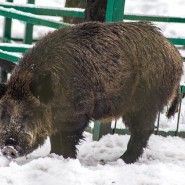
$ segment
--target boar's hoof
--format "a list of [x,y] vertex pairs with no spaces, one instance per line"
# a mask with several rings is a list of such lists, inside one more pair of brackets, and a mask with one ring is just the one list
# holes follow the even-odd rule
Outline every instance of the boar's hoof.
[[134,153],[125,152],[120,158],[124,160],[123,161],[127,164],[130,164],[136,162],[138,159],[140,155],[137,155]]
[[2,154],[6,157],[12,159],[19,157],[18,156],[18,152],[15,148],[14,150],[14,147],[10,146],[5,146],[2,150]]

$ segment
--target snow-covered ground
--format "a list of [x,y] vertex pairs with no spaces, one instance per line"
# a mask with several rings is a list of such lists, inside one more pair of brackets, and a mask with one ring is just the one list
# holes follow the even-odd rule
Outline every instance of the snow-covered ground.
[[[86,140],[78,147],[79,149],[78,159],[63,159],[63,157],[52,154],[49,154],[50,147],[49,140],[46,141],[45,145],[40,148],[25,158],[21,158],[11,162],[2,156],[0,156],[0,185],[49,185],[53,184],[66,185],[109,185],[113,184],[118,185],[185,185],[184,175],[185,173],[185,139],[174,137],[164,137],[152,135],[149,141],[148,146],[143,155],[135,164],[128,165],[118,158],[126,149],[129,137],[128,135],[121,136],[117,135],[109,135],[105,136],[98,142],[92,141],[92,134],[84,133]],[[138,13],[139,14],[156,15],[175,16],[185,17],[185,13],[184,9],[185,5],[185,0],[145,0],[126,0],[125,13],[130,14]],[[166,37],[185,37],[185,24],[162,24],[158,24],[161,28]],[[177,115],[170,120],[166,119],[164,114],[161,114],[160,129],[167,130],[171,130],[176,128]],[[36,4],[40,5],[62,7],[66,1],[59,0],[36,0]],[[24,24],[18,21],[14,21],[13,26],[13,37],[22,37],[24,30]],[[49,30],[44,27],[34,26],[34,37],[37,38],[41,37]],[[180,123],[180,130],[185,130],[185,101],[183,99]],[[3,19],[0,16],[0,36],[2,36]],[[25,0],[15,0],[14,2],[22,4],[26,2]],[[182,83],[184,83],[185,79],[182,79]],[[121,125],[121,121],[119,121],[119,126]],[[4,0],[0,0],[0,2],[4,2]]]
[[119,157],[126,148],[129,136],[108,135],[103,137],[99,142],[92,142],[90,134],[85,133],[86,135],[87,141],[80,145],[78,159],[75,160],[71,159],[63,159],[63,157],[52,154],[48,155],[49,149],[49,143],[48,140],[44,147],[36,151],[26,159],[22,158],[16,161],[10,163],[3,157],[0,158],[0,185],[11,185],[9,184],[17,185],[49,185],[53,184],[66,185],[113,185],[111,184],[120,185],[184,185],[185,157],[185,140],[177,137],[176,138],[170,137],[165,138],[160,136],[153,136],[150,138],[149,145],[142,157],[137,163],[129,165],[124,163]]

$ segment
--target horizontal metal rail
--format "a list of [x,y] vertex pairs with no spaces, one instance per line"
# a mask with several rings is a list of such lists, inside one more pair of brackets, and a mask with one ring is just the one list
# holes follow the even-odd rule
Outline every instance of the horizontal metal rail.
[[185,45],[185,39],[183,38],[169,38],[167,39],[175,45]]
[[146,21],[159,22],[177,23],[185,23],[185,18],[177,17],[173,17],[159,16],[155,16],[149,15],[151,16],[141,15],[137,15],[125,14],[124,16],[124,20],[142,21]]
[[84,18],[84,9],[76,8],[62,8],[42,6],[26,4],[24,5],[12,3],[0,3],[0,7],[1,6],[5,8],[13,8],[20,11],[27,12],[39,15],[57,16],[63,16],[80,17]]
[[[165,136],[163,137],[170,136],[179,136],[185,138],[185,131],[179,131],[177,135],[176,131],[165,131],[159,130],[157,134],[158,135]],[[120,134],[130,134],[129,130],[127,129],[115,129],[115,133]],[[156,134],[156,131],[154,131],[154,134]]]
[[9,44],[5,43],[7,44],[3,43],[0,43],[0,50],[7,51],[7,52],[24,53],[29,49],[33,47],[33,45],[23,44]]
[[18,61],[20,58],[21,57],[16,54],[8,52],[1,50],[0,51],[0,58],[2,58],[10,61],[15,63],[18,62]]
[[57,28],[67,26],[71,26],[72,24],[65,23],[57,21],[44,18],[40,16],[35,15],[30,13],[27,13],[13,9],[6,8],[2,7],[0,7],[0,15],[6,17],[13,19],[16,19],[21,21],[25,21],[25,22],[37,25],[47,26],[48,27]]
[[[165,131],[159,130],[156,134],[156,130],[154,130],[154,134],[156,135],[165,136],[163,137],[172,136],[176,136],[180,137],[185,138],[185,131],[179,131],[177,134],[176,131]],[[126,135],[124,134],[130,135],[130,131],[127,129],[121,129],[115,128],[114,130],[114,134],[115,134]],[[88,126],[85,130],[85,131],[93,134],[96,133],[96,134],[98,133],[94,130],[95,129]],[[106,134],[111,134],[113,133],[113,129],[110,129],[108,133]],[[94,139],[98,141],[100,138],[98,135],[97,138]]]

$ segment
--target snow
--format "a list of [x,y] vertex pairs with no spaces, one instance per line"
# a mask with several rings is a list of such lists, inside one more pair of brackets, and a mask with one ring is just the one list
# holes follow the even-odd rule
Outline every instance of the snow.
[[[124,185],[185,185],[184,177],[185,171],[185,139],[177,137],[165,137],[152,135],[142,157],[135,163],[130,165],[126,164],[119,158],[126,149],[129,138],[129,135],[106,135],[99,141],[92,141],[92,135],[86,132],[84,133],[86,140],[82,144],[78,146],[79,151],[77,159],[65,159],[61,156],[53,154],[49,154],[50,148],[49,138],[42,147],[38,149],[28,156],[11,161],[0,155],[0,185],[50,185],[52,184],[67,185]],[[176,16],[185,17],[185,13],[184,8],[185,4],[185,0],[150,0],[146,1],[142,0],[126,0],[125,11],[126,14],[133,14],[135,13],[149,15],[153,15]],[[159,23],[163,33],[169,37],[185,37],[185,25],[175,23],[171,24],[165,23]],[[165,116],[166,108],[165,108],[160,120],[160,129],[167,131],[176,129],[177,115],[168,121]],[[13,26],[13,37],[21,37],[24,33],[24,24],[18,21],[14,21]],[[34,38],[40,38],[50,30],[43,27],[34,26]],[[185,101],[183,98],[180,122],[180,129],[181,131],[185,130]],[[48,6],[63,7],[65,1],[57,0],[48,0],[44,2],[44,6]],[[36,5],[43,5],[43,0],[36,0]],[[24,4],[26,0],[14,0],[14,2]],[[118,127],[123,127],[121,119],[118,122]],[[3,20],[0,16],[0,25],[3,25]],[[185,79],[183,76],[182,80],[182,84],[185,84]],[[0,29],[0,36],[2,36],[3,29]],[[56,18],[56,20],[60,20],[62,18]],[[185,53],[182,49],[183,56]],[[0,0],[0,2],[4,2],[4,0]]]
[[145,151],[142,157],[134,164],[125,164],[119,157],[126,148],[129,136],[108,135],[103,137],[99,142],[92,142],[90,134],[85,133],[87,141],[79,146],[79,150],[78,159],[65,159],[61,156],[58,156],[54,154],[48,154],[49,150],[49,141],[39,150],[30,155],[26,158],[19,159],[16,161],[9,162],[3,157],[0,158],[1,165],[0,169],[1,185],[6,185],[10,184],[19,185],[39,185],[43,184],[48,185],[54,184],[67,185],[72,185],[76,184],[81,185],[110,185],[112,184],[121,185],[125,184],[130,185],[183,185],[185,184],[183,180],[185,167],[185,140],[181,138],[165,137],[153,135],[150,139],[148,148]]

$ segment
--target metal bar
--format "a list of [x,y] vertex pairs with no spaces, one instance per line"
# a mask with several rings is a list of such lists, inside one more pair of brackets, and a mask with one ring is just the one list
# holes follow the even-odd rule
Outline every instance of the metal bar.
[[[21,38],[11,37],[11,41],[19,42],[23,43],[23,38]],[[33,43],[34,42],[38,41],[38,39],[33,39]],[[1,39],[1,38],[0,37],[0,39]]]
[[94,123],[93,136],[93,140],[95,141],[99,141],[100,137],[100,131],[101,123],[100,122],[96,122]]
[[23,43],[28,44],[32,44],[33,42],[33,24],[27,23],[25,29],[25,31]]
[[114,22],[118,21],[122,21],[123,19],[124,14],[125,0],[118,0],[120,1],[117,0],[115,2],[114,0],[114,5],[113,12],[112,21]]
[[[33,36],[33,24],[27,23],[25,28],[24,43],[27,44],[32,44],[33,40],[32,38]],[[30,4],[34,4],[35,2],[35,0],[28,0],[27,3]]]
[[169,38],[167,39],[175,45],[185,45],[185,39],[181,38]]
[[25,53],[28,49],[32,48],[32,45],[20,44],[9,44],[5,43],[7,44],[1,43],[0,44],[0,50],[1,50],[5,51],[10,52]]
[[[43,6],[28,5],[24,5],[8,3],[0,3],[0,6],[2,6],[6,8],[14,8],[14,9],[22,11],[40,15],[59,16],[67,16],[84,17],[84,11],[83,9],[75,8],[54,8]],[[141,20],[159,22],[166,22],[181,23],[185,23],[185,18],[177,17],[156,16],[150,15],[152,16],[138,15],[125,14],[124,16],[124,20]],[[108,12],[107,12],[106,16],[110,18],[109,20],[112,19],[112,15],[111,8],[113,11],[113,7],[115,0],[108,0],[107,8]],[[124,0],[120,0],[122,1]]]
[[[4,27],[3,32],[3,36],[2,41],[5,42],[9,42],[11,38],[11,31],[12,19],[8,18],[5,18]],[[13,2],[13,0],[7,0],[7,2]]]
[[138,15],[131,15],[128,14],[124,15],[124,20],[129,20],[138,21],[136,20],[142,21],[140,20],[147,21],[160,22],[164,22],[179,23],[185,23],[185,18],[178,17],[174,17],[158,16],[154,16],[150,15],[152,16]]
[[181,110],[181,106],[183,93],[181,92],[180,96],[180,100],[178,114],[177,121],[177,125],[175,133],[176,137],[177,136],[179,131],[180,117]]
[[115,120],[115,124],[112,132],[113,134],[117,133],[115,132],[117,127],[117,120]]
[[20,58],[19,56],[12,53],[6,52],[2,50],[0,50],[0,58],[2,58],[16,63],[16,61],[17,63]]
[[[176,136],[176,131],[165,131],[159,130],[158,133],[158,135],[166,137],[169,136]],[[115,132],[116,134],[125,135],[130,135],[130,131],[127,129],[116,129]],[[179,131],[178,133],[178,137],[180,137],[185,138],[185,131]],[[86,129],[86,131],[93,134],[93,138],[94,136],[94,131],[93,131],[90,129]],[[99,136],[98,139],[96,140],[97,142],[100,138]]]
[[1,6],[5,8],[13,8],[17,10],[24,11],[22,12],[27,12],[39,15],[57,16],[63,16],[80,17],[84,18],[84,9],[74,8],[61,8],[53,7],[30,5],[24,5],[24,6],[20,4],[4,3],[0,3],[0,7]]
[[39,25],[46,26],[54,28],[57,28],[67,26],[72,26],[72,24],[65,23],[61,22],[48,19],[42,18],[39,16],[34,15],[29,13],[30,14],[23,12],[19,11],[5,8],[1,7],[0,8],[0,15],[4,16],[9,18],[16,19],[27,22],[33,24]]
[[[163,137],[170,136],[176,136],[175,133],[176,135],[176,131],[165,131],[159,130],[158,133],[158,135],[165,136]],[[126,134],[130,134],[129,130],[127,129],[116,129],[116,133],[119,134],[123,135]],[[179,137],[185,138],[185,131],[180,131],[178,134]]]
[[114,4],[115,0],[108,0],[107,2],[106,15],[105,22],[112,22],[113,16],[113,12]]
[[185,86],[181,86],[181,93],[185,93]]
[[157,128],[155,132],[156,135],[158,135],[159,131],[159,127],[160,123],[159,125],[160,121],[160,111],[158,114],[157,125],[157,127],[155,128]]

